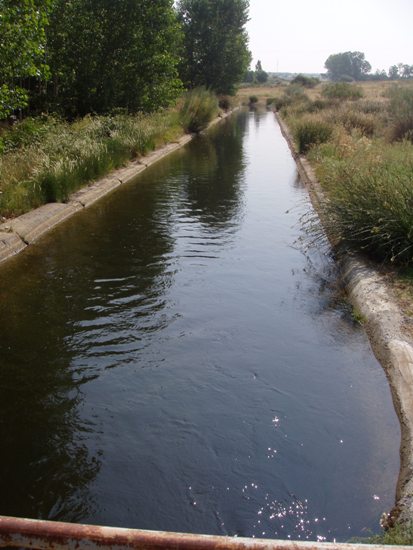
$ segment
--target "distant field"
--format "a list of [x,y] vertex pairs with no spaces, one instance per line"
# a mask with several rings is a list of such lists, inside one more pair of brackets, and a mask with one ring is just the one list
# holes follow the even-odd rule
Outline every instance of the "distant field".
[[[358,82],[353,85],[363,88],[364,96],[367,99],[379,101],[384,99],[384,96],[387,90],[397,84],[399,86],[404,86],[413,88],[413,80],[406,81],[378,81]],[[255,86],[240,88],[237,93],[237,97],[239,97],[243,103],[247,103],[250,96],[256,96],[259,101],[264,101],[268,98],[275,97],[281,97],[284,93],[289,84],[280,84],[282,85],[266,86]],[[308,96],[311,100],[319,99],[323,85],[327,83],[324,82],[311,89],[306,88],[305,91]]]

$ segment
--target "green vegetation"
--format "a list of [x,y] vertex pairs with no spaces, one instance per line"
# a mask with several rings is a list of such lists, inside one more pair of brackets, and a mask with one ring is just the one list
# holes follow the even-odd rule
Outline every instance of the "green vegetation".
[[325,66],[329,79],[339,81],[343,81],[362,80],[371,70],[371,65],[365,58],[364,53],[356,51],[354,52],[349,51],[330,55],[326,61]]
[[44,78],[48,76],[48,68],[45,62],[45,44],[46,40],[45,29],[48,22],[47,14],[51,5],[51,0],[27,0],[23,2],[15,2],[15,0],[0,0],[0,119],[4,118],[13,113],[14,110],[23,108],[27,105],[29,96],[28,90],[23,87],[23,79],[31,77]]
[[310,115],[299,120],[293,127],[293,132],[298,148],[299,154],[304,154],[314,145],[324,143],[330,139],[333,129],[331,125],[319,117]]
[[318,78],[306,76],[301,74],[299,74],[290,82],[293,84],[297,84],[303,86],[307,88],[314,88],[320,81]]
[[190,91],[185,95],[181,110],[181,117],[184,130],[190,132],[198,132],[206,128],[208,124],[218,113],[218,101],[216,95],[202,87]]
[[87,182],[100,176],[134,158],[182,134],[178,112],[166,111],[150,115],[86,117],[71,124],[53,117],[32,119],[27,119],[6,132],[3,137],[3,154],[0,158],[0,211],[3,216],[19,214],[49,201],[65,201],[71,193]]
[[[75,189],[186,131],[197,132],[203,129],[218,112],[218,99],[214,92],[220,92],[220,107],[224,110],[231,108],[231,98],[222,94],[231,93],[250,62],[245,25],[248,19],[248,0],[226,0],[219,2],[204,0],[182,0],[176,8],[173,0],[116,0],[26,0],[22,2],[0,0],[0,179],[0,215],[13,216],[50,201],[65,201]],[[180,101],[184,88],[181,76],[190,90]]]
[[402,88],[395,86],[390,91],[389,97],[390,99],[389,111],[391,122],[391,140],[397,140],[407,139],[413,142],[413,88]]
[[323,100],[306,98],[301,94],[288,92],[278,100],[282,115],[290,126],[300,154],[307,154],[328,197],[323,206],[324,212],[323,220],[328,232],[336,242],[344,242],[353,248],[368,254],[378,261],[387,261],[406,266],[413,264],[413,123],[413,86],[393,87],[379,102],[360,98],[364,95],[358,92],[358,87],[345,83],[334,83],[320,88]]
[[331,83],[324,85],[322,91],[322,95],[328,99],[351,100],[355,100],[359,99],[363,96],[363,92],[361,88],[350,84],[345,82],[341,82],[337,83]]
[[179,49],[181,35],[172,0],[158,0],[154,3],[143,0],[118,0],[114,2],[106,0],[95,0],[91,2],[84,0],[54,0],[47,32],[47,61],[50,67],[51,77],[45,91],[34,98],[39,107],[53,110],[72,118],[90,113],[97,114],[109,113],[114,109],[123,109],[128,112],[146,111],[151,112],[171,104],[181,92],[183,86],[178,77]]
[[185,85],[190,88],[204,86],[220,94],[233,94],[235,90],[235,84],[240,81],[249,65],[251,57],[247,46],[248,38],[245,26],[248,20],[249,0],[223,0],[219,1],[203,0],[180,0],[178,4],[178,11],[184,34],[183,63],[181,67],[181,77]]
[[409,546],[413,545],[413,523],[402,523],[384,531],[380,534],[365,538],[355,538],[348,541],[351,543],[374,544],[379,545],[404,545]]

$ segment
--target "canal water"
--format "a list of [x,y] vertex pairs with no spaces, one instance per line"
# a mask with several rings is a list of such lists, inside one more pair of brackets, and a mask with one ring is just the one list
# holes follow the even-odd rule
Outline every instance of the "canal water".
[[298,179],[294,162],[272,113],[241,113],[152,167],[131,184],[74,218],[0,269],[0,514],[139,528],[229,535],[342,541],[377,530],[380,514],[392,507],[398,470],[399,428],[384,373],[373,356],[363,330],[355,323],[343,301],[328,246],[310,247],[301,219],[312,215],[307,193]]

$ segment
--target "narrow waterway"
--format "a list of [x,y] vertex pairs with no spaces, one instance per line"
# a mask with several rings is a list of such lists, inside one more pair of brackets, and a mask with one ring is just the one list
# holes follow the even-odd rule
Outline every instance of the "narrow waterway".
[[341,540],[378,530],[379,516],[393,505],[398,468],[399,429],[384,372],[371,353],[367,339],[344,305],[328,249],[309,247],[300,219],[312,210],[305,190],[297,178],[295,165],[272,113],[241,113],[142,173],[137,180],[76,217],[0,269],[0,514],[151,529],[261,537]]

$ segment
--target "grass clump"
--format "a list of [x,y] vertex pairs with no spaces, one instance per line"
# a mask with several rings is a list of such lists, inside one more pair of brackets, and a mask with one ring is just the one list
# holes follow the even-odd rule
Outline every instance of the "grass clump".
[[413,142],[413,88],[402,87],[395,87],[390,90],[389,97],[390,101],[389,106],[389,111],[391,123],[391,133],[390,137],[392,141],[407,139]]
[[346,82],[338,82],[336,83],[331,83],[324,85],[321,94],[326,98],[332,100],[357,100],[363,97],[363,90],[359,87]]
[[330,158],[323,157],[322,169],[317,172],[328,194],[328,200],[323,207],[325,212],[324,220],[331,235],[346,242],[356,249],[367,252],[378,260],[384,260],[406,265],[413,263],[413,145],[407,142],[390,146],[382,142],[373,144],[361,140],[343,157],[332,155],[329,147]]
[[295,123],[293,127],[293,134],[300,154],[304,154],[308,152],[311,147],[318,144],[324,143],[330,139],[333,129],[331,125],[319,118],[313,117],[306,117]]
[[199,132],[207,127],[209,123],[218,113],[218,101],[216,95],[201,86],[190,91],[185,95],[183,103],[180,110],[181,119],[184,130],[188,132]]
[[413,522],[408,523],[401,523],[377,535],[374,535],[370,537],[361,539],[354,539],[349,542],[358,542],[367,544],[388,545],[402,545],[409,546],[413,545]]

